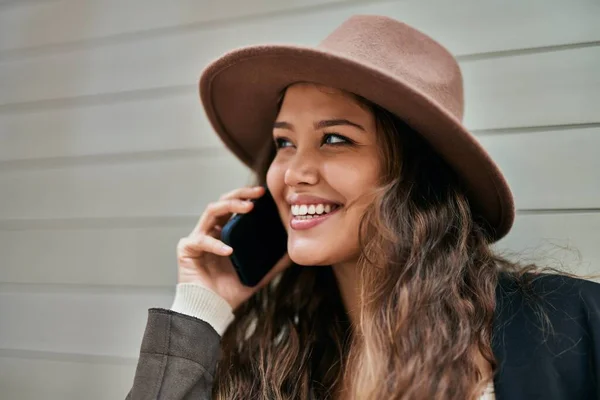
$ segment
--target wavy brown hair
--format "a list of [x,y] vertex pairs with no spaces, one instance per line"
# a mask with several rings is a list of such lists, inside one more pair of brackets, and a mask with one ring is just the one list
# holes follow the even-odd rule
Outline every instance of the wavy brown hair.
[[[476,399],[487,385],[478,368],[476,357],[481,355],[496,369],[491,343],[496,288],[500,271],[510,271],[521,277],[534,266],[523,268],[493,253],[489,228],[473,210],[457,175],[423,138],[392,114],[359,97],[360,104],[370,108],[376,118],[383,173],[380,186],[373,189],[374,200],[361,220],[360,237],[362,252],[359,263],[361,307],[359,326],[351,327],[331,267],[292,266],[235,311],[236,318],[224,334],[222,341],[222,356],[217,368],[213,394],[216,399],[328,399],[337,397],[363,399]],[[267,169],[275,154],[274,145],[268,144],[258,168],[258,182],[265,183]],[[341,394],[342,385],[348,390]]]

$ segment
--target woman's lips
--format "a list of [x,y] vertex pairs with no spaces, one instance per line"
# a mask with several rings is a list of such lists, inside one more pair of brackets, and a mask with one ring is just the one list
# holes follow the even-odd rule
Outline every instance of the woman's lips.
[[326,214],[316,215],[311,218],[304,219],[296,218],[293,214],[290,220],[290,225],[291,229],[296,230],[306,230],[314,227],[320,224],[325,221],[337,212],[342,207],[338,207]]

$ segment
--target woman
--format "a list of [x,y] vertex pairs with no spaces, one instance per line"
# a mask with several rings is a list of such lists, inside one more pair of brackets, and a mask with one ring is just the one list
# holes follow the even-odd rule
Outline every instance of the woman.
[[250,200],[264,195],[263,187],[237,189],[208,206],[192,233],[178,243],[179,282],[172,310],[151,309],[130,399],[465,399],[598,399],[599,321],[600,292],[597,284],[564,276],[539,274],[495,255],[489,246],[509,232],[515,215],[511,192],[497,167],[462,124],[462,79],[455,59],[436,42],[405,24],[380,16],[355,16],[344,23],[314,49],[285,46],[257,46],[234,51],[217,60],[204,71],[200,83],[202,101],[215,130],[234,153],[257,172],[259,183],[267,185],[288,233],[288,253],[255,288],[242,286],[228,259],[233,250],[219,240],[220,229],[233,213],[247,213],[253,208]]

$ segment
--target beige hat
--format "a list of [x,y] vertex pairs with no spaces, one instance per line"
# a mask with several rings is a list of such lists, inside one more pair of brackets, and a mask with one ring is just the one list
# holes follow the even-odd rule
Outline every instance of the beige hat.
[[487,228],[493,239],[497,240],[507,234],[513,224],[515,212],[512,194],[500,170],[476,139],[462,124],[464,102],[461,72],[455,59],[444,47],[426,35],[405,24],[387,17],[377,16],[355,16],[348,19],[314,48],[285,45],[250,46],[232,51],[211,63],[202,73],[199,84],[201,99],[208,117],[219,136],[238,158],[252,168],[256,157],[271,138],[273,123],[277,114],[279,96],[286,87],[297,82],[313,82],[355,93],[392,112],[425,138],[463,180],[474,214],[482,217],[489,224]]

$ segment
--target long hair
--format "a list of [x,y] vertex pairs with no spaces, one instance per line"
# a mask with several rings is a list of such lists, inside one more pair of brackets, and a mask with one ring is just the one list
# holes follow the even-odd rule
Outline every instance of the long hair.
[[[496,288],[500,271],[512,271],[523,277],[525,269],[493,253],[489,229],[473,210],[457,175],[424,139],[391,113],[363,99],[357,99],[376,116],[382,172],[380,185],[373,192],[374,199],[361,220],[360,229],[361,256],[359,260],[361,308],[359,326],[351,327],[331,268],[292,266],[235,311],[236,318],[223,335],[221,358],[217,366],[213,394],[218,399],[327,399],[339,393],[342,381],[347,387],[343,399],[477,399],[487,384],[480,375],[476,359],[479,353],[496,369],[491,340]],[[258,181],[264,183],[268,167],[274,156],[274,146],[268,145],[258,167]]]

